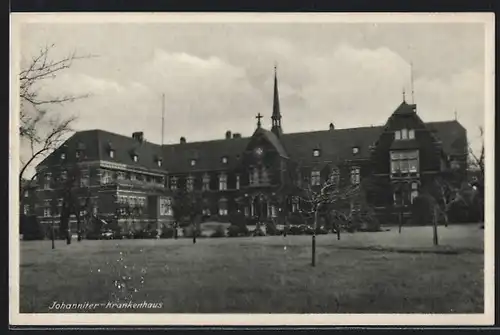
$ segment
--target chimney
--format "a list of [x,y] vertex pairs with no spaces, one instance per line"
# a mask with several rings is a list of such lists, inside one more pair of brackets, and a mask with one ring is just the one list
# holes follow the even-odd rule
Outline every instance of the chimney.
[[185,137],[181,137],[180,140],[180,144],[185,144],[186,142],[186,138]]
[[329,128],[330,130],[334,130],[335,128],[334,124],[332,123],[330,123]]
[[237,139],[241,138],[241,134],[239,133],[234,133],[233,135],[233,139]]
[[135,132],[132,134],[132,138],[133,138],[139,142],[142,143],[144,140],[144,133],[142,132]]
[[226,131],[225,138],[227,139],[231,139],[231,131],[227,130],[229,131]]

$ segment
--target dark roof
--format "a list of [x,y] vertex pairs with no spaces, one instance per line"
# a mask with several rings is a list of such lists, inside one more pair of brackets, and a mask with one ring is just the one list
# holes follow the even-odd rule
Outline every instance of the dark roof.
[[[156,144],[145,141],[141,143],[133,138],[97,129],[95,130],[81,131],[76,133],[52,154],[47,157],[40,165],[56,164],[60,164],[60,153],[66,151],[68,157],[78,149],[82,150],[82,160],[86,161],[103,160],[120,163],[147,169],[163,170],[163,167],[158,167],[157,158],[162,155],[161,146]],[[114,156],[112,159],[109,153],[110,145],[114,152]],[[138,161],[134,162],[133,157],[133,153],[138,154]],[[71,157],[66,158],[71,159]]]
[[[85,144],[84,160],[98,160],[115,161],[119,163],[155,170],[166,170],[173,173],[185,173],[191,171],[207,171],[232,169],[237,165],[241,155],[249,144],[251,137],[235,138],[164,145],[163,148],[159,145],[145,141],[141,143],[133,138],[101,130],[90,130],[75,133],[65,144],[42,162],[43,165],[50,161],[54,164],[58,164],[60,159],[59,152],[65,148],[71,152],[77,148],[81,143]],[[384,126],[365,127],[283,134],[278,138],[273,132],[264,129],[256,130],[261,132],[283,157],[287,157],[303,166],[312,165],[334,163],[345,160],[368,159],[371,152],[370,148],[378,139],[380,135],[384,130]],[[467,147],[465,129],[456,121],[440,121],[425,124],[442,143],[443,150],[448,154],[466,153]],[[109,150],[110,144],[115,151],[114,158],[109,157]],[[313,149],[320,149],[320,157],[313,157]],[[131,154],[135,151],[138,155],[138,162],[134,162]],[[156,159],[162,157],[162,168],[158,167]],[[190,166],[193,159],[197,160],[195,166]],[[358,147],[358,153],[353,153],[353,147]],[[227,163],[223,163],[222,157],[227,157]]]

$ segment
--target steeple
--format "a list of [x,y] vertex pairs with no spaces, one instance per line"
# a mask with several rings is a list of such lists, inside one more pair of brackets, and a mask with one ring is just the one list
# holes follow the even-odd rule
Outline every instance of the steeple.
[[273,108],[273,113],[271,118],[272,120],[272,127],[271,131],[275,133],[277,135],[275,136],[280,136],[282,133],[281,121],[281,117],[279,101],[278,85],[277,74],[277,68],[275,64],[274,71],[274,87]]

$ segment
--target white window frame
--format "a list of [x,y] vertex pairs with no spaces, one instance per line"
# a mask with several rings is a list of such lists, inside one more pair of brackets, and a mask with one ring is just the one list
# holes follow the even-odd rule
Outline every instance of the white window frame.
[[314,149],[313,152],[313,156],[315,157],[319,157],[320,155],[320,150],[318,149]]
[[408,139],[415,139],[415,130],[413,129],[409,129],[408,132]]
[[61,153],[61,160],[65,160],[66,158],[66,154],[65,153]]
[[227,174],[223,174],[225,173],[219,175],[219,190],[227,190]]
[[236,175],[236,187],[235,187],[238,191],[240,188],[240,176],[238,175]]
[[396,130],[395,133],[395,140],[401,140],[401,130]]
[[133,160],[134,162],[138,162],[138,155],[133,155]]
[[51,217],[51,213],[50,208],[44,208],[43,213],[43,217]]
[[186,179],[186,190],[190,192],[192,192],[194,189],[194,177],[192,176],[188,176]]
[[192,159],[190,163],[192,165],[190,166],[195,166],[196,164],[196,159]]
[[205,191],[209,191],[210,189],[210,175],[208,174],[204,174],[202,178],[202,189]]
[[23,211],[25,215],[28,215],[30,211],[30,206],[29,204],[25,204],[23,207]]
[[160,159],[158,159],[157,162],[158,167],[161,167],[162,165],[162,160]]
[[224,155],[221,159],[221,161],[223,164],[227,164],[228,162],[228,158],[225,156]]
[[317,186],[321,185],[321,172],[318,170],[315,170],[311,171],[311,185],[313,186]]
[[174,176],[170,178],[170,189],[173,190],[177,190],[177,186],[178,178],[175,176]]
[[[405,174],[414,173],[418,174],[420,170],[419,161],[419,150],[404,150],[402,151],[394,151],[390,152],[390,163],[391,175],[398,174]],[[411,164],[412,162],[416,164],[413,167]]]
[[358,154],[359,152],[359,147],[356,146],[352,148],[352,153],[354,154]]
[[109,150],[109,154],[110,158],[114,158],[114,150],[110,149],[112,150]]
[[352,166],[351,169],[351,183],[355,185],[358,185],[360,182],[361,174],[361,170],[359,166]]
[[408,138],[408,130],[407,128],[403,128],[401,131],[401,139],[403,140],[407,140]]
[[47,173],[46,175],[45,173],[44,180],[44,187],[42,187],[46,190],[50,189],[51,185],[51,173]]

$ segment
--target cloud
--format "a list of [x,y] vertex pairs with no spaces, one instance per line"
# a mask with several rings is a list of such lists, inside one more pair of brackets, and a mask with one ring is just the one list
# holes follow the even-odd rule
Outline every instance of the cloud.
[[[71,35],[63,32],[66,27],[34,29],[24,39],[38,42],[44,38],[70,50],[77,40],[82,42],[80,49],[100,57],[78,62],[43,89],[52,94],[65,93],[77,94],[92,93],[91,97],[56,108],[62,113],[70,112],[79,115],[76,129],[100,128],[126,135],[141,129],[149,141],[161,142],[162,93],[165,95],[165,140],[175,142],[184,135],[189,141],[222,138],[227,129],[250,136],[255,128],[255,114],[265,115],[264,126],[270,126],[273,91],[273,67],[277,62],[284,131],[291,132],[326,129],[331,121],[340,128],[383,124],[401,102],[404,87],[410,100],[410,58],[415,63],[415,96],[419,114],[426,122],[453,118],[455,108],[470,137],[483,122],[484,101],[484,58],[478,50],[467,53],[467,45],[479,46],[477,41],[483,39],[481,30],[471,32],[470,27],[433,26],[421,32],[423,26],[395,25],[367,29],[363,26],[327,25],[217,25],[190,25],[185,26],[171,25],[103,25],[99,27],[72,26]],[[412,42],[415,52],[411,58],[407,47]]]

